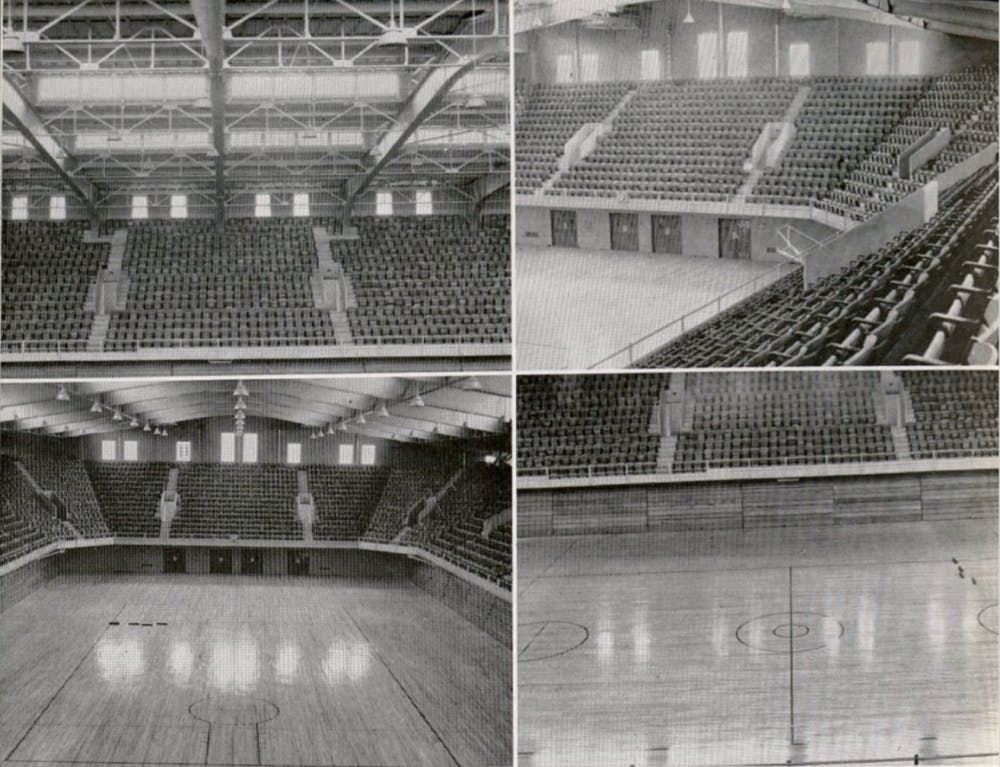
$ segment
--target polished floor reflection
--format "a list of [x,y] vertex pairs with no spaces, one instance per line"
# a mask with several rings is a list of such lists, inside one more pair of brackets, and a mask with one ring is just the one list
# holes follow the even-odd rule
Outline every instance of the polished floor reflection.
[[564,765],[659,766],[914,763],[964,765],[997,765],[997,523],[964,521],[701,533],[561,537],[518,541],[518,667],[519,764],[525,767]]
[[90,578],[64,575],[5,612],[0,630],[3,659],[0,668],[0,750],[5,764],[144,765],[494,765],[511,763],[511,652],[404,579],[344,580],[181,576]]

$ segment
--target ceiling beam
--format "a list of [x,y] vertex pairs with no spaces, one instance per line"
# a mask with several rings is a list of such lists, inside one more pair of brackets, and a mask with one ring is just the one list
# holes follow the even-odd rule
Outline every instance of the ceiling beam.
[[14,126],[36,150],[43,161],[54,169],[61,179],[84,204],[91,219],[97,219],[96,199],[97,195],[94,186],[87,180],[73,175],[78,162],[50,133],[32,105],[7,75],[3,75],[3,118]]
[[225,202],[226,198],[225,165],[226,139],[225,133],[226,119],[226,88],[224,70],[225,55],[223,37],[225,26],[226,0],[190,0],[198,25],[199,32],[209,65],[210,97],[212,117],[212,141],[215,153],[214,172],[215,212],[216,225],[221,228],[225,221]]
[[495,57],[508,55],[506,40],[493,38],[484,44],[482,50],[435,69],[414,89],[393,120],[392,125],[374,144],[367,154],[368,169],[361,174],[350,178],[344,183],[342,195],[345,200],[345,219],[349,221],[354,202],[368,188],[384,167],[396,157],[416,130],[437,108],[456,82],[472,68]]

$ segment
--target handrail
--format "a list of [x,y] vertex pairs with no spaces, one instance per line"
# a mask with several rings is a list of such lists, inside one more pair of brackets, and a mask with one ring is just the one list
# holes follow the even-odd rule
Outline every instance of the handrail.
[[[758,455],[744,458],[675,462],[668,471],[672,474],[698,473],[714,469],[729,469],[786,466],[809,466],[851,463],[869,463],[900,460],[895,452],[843,453],[825,453],[821,456],[770,456],[763,452]],[[522,467],[518,469],[518,477],[541,477],[546,479],[580,477],[632,476],[657,473],[658,464],[651,462],[631,462],[627,463],[587,464],[530,468]],[[955,449],[911,450],[910,460],[927,460],[988,457],[996,455],[988,449]]]
[[[801,269],[801,265],[788,261],[779,263],[777,267],[755,277],[733,288],[628,344],[588,367],[593,370],[602,367],[619,367],[606,364],[618,356],[627,355],[627,363],[621,367],[631,366],[636,360],[655,350],[668,341],[672,340],[698,327],[716,316],[724,310],[734,306],[764,288]],[[661,339],[641,354],[636,354],[636,347],[647,342],[652,338],[672,329],[679,331]],[[692,325],[689,319],[709,308],[713,308],[712,313]],[[737,294],[741,294],[738,300],[730,301],[724,307],[723,302]],[[745,292],[748,286],[752,287],[749,292]],[[759,284],[766,279],[766,285]]]

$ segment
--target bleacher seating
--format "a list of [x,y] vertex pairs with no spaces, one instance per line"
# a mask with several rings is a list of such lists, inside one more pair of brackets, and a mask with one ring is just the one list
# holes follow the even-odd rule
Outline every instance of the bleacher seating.
[[458,464],[451,460],[430,458],[423,461],[412,457],[408,466],[390,468],[383,491],[362,539],[377,542],[392,542],[404,528],[407,513],[419,502],[425,500],[445,484],[458,469]]
[[566,143],[585,124],[603,121],[633,86],[624,82],[608,82],[564,85],[534,85],[529,92],[519,92],[515,139],[517,148],[516,186],[518,194],[529,194],[539,189],[556,171]]
[[85,466],[98,501],[101,512],[114,535],[129,537],[158,537],[160,533],[159,503],[171,465],[164,463],[137,463],[87,462]]
[[532,376],[519,378],[517,391],[518,445],[518,470],[548,470],[551,476],[584,476],[593,471],[606,474],[655,472],[659,437],[649,431],[660,393],[669,383],[669,375],[652,374],[623,377],[610,375],[574,376]]
[[[640,199],[724,200],[736,193],[746,177],[743,166],[766,123],[781,119],[797,91],[798,83],[785,79],[754,79],[742,81],[693,81],[642,83],[635,96],[615,119],[613,130],[601,138],[593,151],[556,179],[548,193],[578,196],[627,196]],[[522,150],[518,144],[519,165]]]
[[770,375],[697,374],[687,377],[687,397],[694,400],[691,428],[678,435],[672,469],[673,473],[698,472],[710,469],[782,465],[886,461],[896,458],[889,426],[877,423],[874,401],[879,382],[878,375],[873,373],[851,374],[790,372]]
[[83,463],[77,459],[55,454],[37,454],[21,459],[22,464],[36,482],[43,490],[52,491],[65,507],[69,521],[81,536],[88,538],[109,536],[110,532],[107,523],[101,514],[97,498]]
[[307,467],[309,487],[314,500],[316,516],[313,526],[313,537],[318,540],[357,540],[367,528],[372,514],[383,491],[388,473],[387,469],[374,467],[342,467],[317,465]]
[[917,350],[896,348],[901,333],[914,325],[914,317],[929,317],[936,309],[927,305],[935,295],[936,286],[960,282],[969,250],[968,239],[979,237],[984,217],[995,213],[997,185],[995,169],[986,168],[943,195],[938,213],[924,226],[899,236],[875,253],[859,255],[848,266],[804,290],[800,273],[793,273],[695,329],[665,344],[636,363],[637,367],[664,368],[751,366],[857,365],[899,362],[905,353]]
[[912,405],[913,422],[906,426],[912,458],[940,458],[997,455],[998,409],[997,375],[995,371],[901,371],[901,376]]
[[181,504],[170,528],[170,538],[237,538],[256,540],[301,540],[304,534],[296,512],[297,483],[295,470],[287,467],[266,465],[226,465],[192,464],[179,466],[178,489]]
[[310,280],[319,263],[310,222],[302,220],[257,219],[229,221],[223,233],[216,232],[211,221],[151,221],[130,223],[123,265],[129,279],[126,310],[112,313],[105,349],[109,351],[128,351],[141,348],[170,347],[311,345],[336,343],[330,312],[315,308]]
[[72,537],[55,516],[38,497],[27,480],[15,466],[14,459],[3,454],[0,458],[0,563],[5,563],[25,555],[58,539]]
[[748,201],[805,205],[824,199],[879,144],[908,113],[927,85],[924,78],[863,78],[819,77],[809,82],[811,90],[795,121],[796,134],[776,168],[768,170],[757,183]]
[[333,259],[341,263],[351,282],[358,306],[348,308],[348,316],[355,344],[492,343],[510,342],[510,216],[486,216],[476,227],[460,216],[370,218],[358,220],[359,240],[332,240]]
[[[831,209],[845,213],[856,220],[861,220],[895,203],[952,166],[996,140],[997,65],[986,65],[936,78],[910,111],[829,197]],[[912,179],[901,179],[896,169],[902,152],[929,131],[935,131],[941,128],[950,128],[954,137],[947,148],[926,167],[919,170]],[[992,121],[992,133],[987,135]]]
[[401,543],[415,545],[455,563],[472,572],[509,587],[511,582],[510,523],[500,526],[487,537],[482,536],[484,522],[510,505],[511,489],[511,470],[509,466],[495,466],[476,464],[466,470],[458,481],[442,497],[424,521],[406,531]]
[[101,269],[106,266],[110,248],[107,243],[85,243],[83,239],[86,223],[79,222],[4,221],[2,239],[3,266],[2,273],[3,310],[2,315],[2,349],[7,352],[78,351],[85,349],[95,314],[86,308],[88,296]]

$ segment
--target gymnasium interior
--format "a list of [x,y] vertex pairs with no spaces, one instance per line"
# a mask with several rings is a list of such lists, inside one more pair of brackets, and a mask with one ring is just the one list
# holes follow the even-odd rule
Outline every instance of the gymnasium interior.
[[670,765],[987,765],[997,761],[997,524],[998,488],[996,371],[905,369],[872,371],[645,372],[518,376],[517,397],[518,764],[528,767],[575,765],[663,767]]
[[282,379],[138,379],[4,384],[0,397],[2,449],[0,551],[0,702],[0,758],[3,764],[499,765],[512,763],[511,377],[474,375],[453,377],[354,377]]
[[434,371],[510,368],[510,142],[508,5],[500,0],[339,2],[250,2],[246,0],[54,0],[43,3],[6,3],[3,12],[3,348],[7,376],[154,375]]
[[529,371],[589,369],[988,364],[997,362],[997,9],[991,2],[908,0],[654,0],[650,2],[527,0],[515,4],[517,321],[519,369]]

